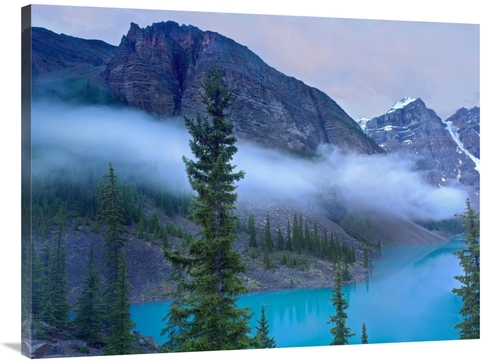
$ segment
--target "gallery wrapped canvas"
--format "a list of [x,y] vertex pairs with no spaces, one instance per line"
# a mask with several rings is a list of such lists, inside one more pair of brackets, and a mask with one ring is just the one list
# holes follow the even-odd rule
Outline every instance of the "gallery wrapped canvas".
[[22,8],[22,249],[21,353],[30,358],[143,355],[224,351],[276,353],[277,348],[329,347],[328,354],[337,354],[334,346],[480,339],[479,265],[480,137],[479,78],[479,24],[447,23],[68,6],[32,5]]

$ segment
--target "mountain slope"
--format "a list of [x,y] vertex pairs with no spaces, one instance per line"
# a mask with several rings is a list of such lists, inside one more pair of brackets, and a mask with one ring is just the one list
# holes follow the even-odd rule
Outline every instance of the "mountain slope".
[[444,121],[448,126],[450,132],[459,146],[476,164],[479,170],[479,166],[478,162],[480,157],[480,111],[478,107],[474,107],[470,109],[462,108],[458,110],[451,116]]
[[[81,41],[77,44],[73,38],[62,35],[47,34],[45,30],[33,28],[37,46],[33,46],[34,64],[34,85],[47,84],[51,81],[65,82],[66,88],[71,84],[73,97],[81,102],[90,97],[93,102],[107,103],[111,100],[121,102],[148,112],[162,118],[185,116],[191,117],[203,110],[200,96],[201,84],[207,69],[212,68],[217,60],[223,70],[227,86],[234,92],[234,104],[226,117],[235,124],[235,132],[238,137],[257,142],[264,146],[313,155],[320,144],[326,143],[351,151],[370,154],[383,152],[377,145],[365,135],[355,121],[333,100],[324,93],[270,67],[247,48],[222,35],[169,21],[154,24],[143,29],[133,23],[118,47],[102,47],[94,41]],[[52,55],[61,52],[68,55],[61,62]],[[45,41],[52,47],[49,52],[42,52]],[[58,92],[68,98],[68,92]]]
[[[458,184],[469,187],[478,192],[479,188],[479,174],[474,161],[457,144],[449,130],[449,124],[455,129],[461,124],[468,124],[464,121],[465,115],[470,112],[464,109],[460,111],[445,122],[438,117],[433,110],[427,108],[424,102],[419,98],[405,98],[398,102],[385,114],[364,122],[366,134],[372,138],[385,150],[389,153],[398,153],[416,158],[416,166],[431,184],[443,186]],[[471,150],[479,155],[479,135],[474,125],[467,129],[467,131],[459,132]],[[479,122],[479,110],[472,112],[474,118]]]

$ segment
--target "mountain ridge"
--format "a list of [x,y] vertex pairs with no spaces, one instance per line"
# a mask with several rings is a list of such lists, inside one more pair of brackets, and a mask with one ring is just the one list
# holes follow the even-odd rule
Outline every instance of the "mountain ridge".
[[[378,146],[362,132],[357,123],[334,101],[323,92],[307,85],[293,77],[287,76],[268,65],[246,47],[215,32],[203,31],[193,26],[179,26],[175,21],[156,23],[143,29],[133,22],[127,34],[123,36],[120,45],[101,55],[105,60],[91,71],[87,63],[84,71],[75,66],[69,67],[65,64],[55,69],[45,69],[36,67],[39,62],[34,64],[34,85],[42,89],[36,94],[43,94],[45,86],[50,84],[52,74],[59,78],[66,77],[65,89],[71,81],[76,100],[82,98],[82,94],[90,93],[89,88],[96,87],[99,91],[96,100],[107,94],[106,99],[113,99],[153,114],[161,118],[183,116],[192,117],[198,112],[204,113],[199,93],[205,72],[218,61],[223,71],[228,88],[233,89],[234,103],[226,118],[235,124],[235,132],[239,137],[256,142],[268,147],[313,155],[320,144],[328,143],[347,150],[370,154],[383,152]],[[34,53],[43,46],[44,38],[34,36]],[[65,92],[64,97],[68,98],[69,92]],[[41,31],[33,28],[34,33]],[[40,59],[44,54],[37,54]]]
[[[461,108],[444,121],[432,110],[428,108],[420,98],[406,97],[396,103],[387,113],[371,119],[364,119],[358,121],[363,127],[365,133],[372,138],[389,153],[400,153],[417,157],[426,179],[431,183],[438,186],[454,185],[456,183],[472,189],[475,194],[479,194],[479,107],[474,107],[470,109]],[[463,140],[467,146],[463,145]]]

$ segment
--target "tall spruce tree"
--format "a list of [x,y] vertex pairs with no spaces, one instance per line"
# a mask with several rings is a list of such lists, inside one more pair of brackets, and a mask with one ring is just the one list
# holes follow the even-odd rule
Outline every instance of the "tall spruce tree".
[[460,261],[460,265],[463,269],[463,275],[454,277],[461,283],[461,287],[452,289],[453,293],[461,297],[463,304],[460,313],[463,318],[462,322],[455,325],[455,329],[460,329],[459,335],[460,339],[480,339],[480,240],[480,231],[479,214],[473,210],[469,199],[467,199],[465,213],[456,215],[462,219],[462,225],[465,229],[465,235],[463,240],[467,246],[466,248],[455,252]]
[[290,226],[290,222],[291,221],[287,220],[287,224],[286,239],[285,249],[289,251],[291,251],[293,250],[292,243],[291,230]]
[[285,242],[283,234],[280,227],[278,226],[277,246],[277,250],[281,251],[285,249]]
[[276,348],[275,338],[269,336],[270,331],[268,322],[265,315],[265,309],[263,305],[261,308],[261,317],[257,320],[258,324],[256,328],[257,330],[255,337],[256,343],[256,348]]
[[266,218],[266,222],[264,234],[264,240],[263,247],[268,253],[272,253],[274,250],[274,242],[273,242],[271,230],[269,213],[267,213]]
[[129,292],[130,288],[126,277],[127,273],[125,244],[125,240],[122,235],[125,231],[123,224],[123,215],[122,198],[117,179],[113,166],[109,162],[109,173],[104,175],[107,182],[101,186],[101,194],[99,198],[99,213],[100,221],[105,225],[103,253],[105,274],[104,304],[105,308],[104,319],[107,345],[105,349],[105,354],[129,354],[133,352],[131,347],[133,339],[131,330],[135,325],[130,318],[130,299]]
[[[185,118],[185,123],[191,136],[190,147],[195,160],[183,157],[189,182],[196,193],[190,212],[194,220],[202,229],[197,238],[190,244],[187,257],[173,256],[171,252],[165,251],[166,258],[180,260],[186,267],[190,279],[185,285],[187,294],[180,301],[176,308],[169,311],[166,333],[174,340],[178,351],[196,351],[242,349],[251,347],[252,341],[249,324],[251,316],[248,308],[236,308],[236,298],[247,291],[239,276],[245,269],[238,253],[231,245],[236,238],[234,233],[235,217],[232,212],[237,196],[235,183],[244,177],[244,171],[235,172],[231,160],[237,151],[236,138],[232,135],[233,125],[225,120],[225,110],[232,105],[232,93],[223,85],[222,72],[217,63],[215,67],[208,71],[202,86],[203,91],[201,95],[207,116],[197,114],[196,119]],[[182,329],[175,331],[180,325]]]
[[78,299],[75,319],[74,322],[77,332],[77,337],[85,341],[90,345],[97,346],[102,342],[103,322],[103,310],[102,297],[100,291],[100,280],[99,273],[95,266],[94,259],[94,252],[92,248],[89,253],[89,259],[81,293]]
[[253,213],[252,212],[249,216],[248,224],[249,242],[249,246],[252,247],[257,247],[257,238],[256,240],[257,235],[257,231],[255,225],[255,218]]
[[335,315],[330,316],[328,323],[332,323],[334,326],[330,330],[334,338],[330,345],[345,345],[349,344],[349,338],[356,334],[350,332],[350,328],[346,327],[346,321],[348,316],[346,311],[349,305],[345,299],[343,294],[341,290],[342,288],[342,275],[341,270],[338,268],[336,269],[334,290],[332,290],[333,294],[331,300],[336,311]]
[[63,226],[60,221],[56,238],[52,246],[49,250],[48,259],[47,270],[43,296],[44,300],[43,304],[44,308],[42,312],[42,318],[47,323],[59,329],[66,329],[69,325],[69,315],[71,307],[68,297],[67,291],[66,264],[66,249],[62,234]]
[[[125,244],[125,239],[122,237],[125,230],[123,226],[123,214],[122,197],[117,178],[111,163],[109,163],[109,173],[102,177],[106,179],[106,183],[100,185],[101,194],[98,199],[99,205],[99,222],[107,227],[104,233],[103,255],[104,259],[105,283],[109,287],[112,282],[117,281],[121,256],[124,252]],[[108,289],[106,289],[104,294],[106,295]]]
[[112,282],[109,288],[111,292],[111,297],[109,309],[106,315],[106,322],[107,324],[106,331],[109,335],[106,340],[107,344],[104,348],[105,355],[114,355],[133,354],[132,344],[135,340],[131,332],[132,328],[136,325],[131,319],[130,306],[131,306],[129,294],[130,294],[130,286],[127,277],[127,272],[125,254],[121,253],[119,258],[117,276],[117,280]]

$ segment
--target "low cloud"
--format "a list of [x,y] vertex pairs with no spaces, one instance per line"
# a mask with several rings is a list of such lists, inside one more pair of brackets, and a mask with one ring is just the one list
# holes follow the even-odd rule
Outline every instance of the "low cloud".
[[[325,145],[318,150],[319,157],[312,160],[294,157],[277,150],[266,149],[254,143],[240,140],[233,162],[236,166],[235,171],[245,170],[245,178],[239,182],[237,191],[240,197],[257,199],[263,195],[287,196],[301,202],[325,202],[324,196],[332,192],[339,196],[342,202],[352,210],[378,211],[409,219],[446,219],[462,211],[466,196],[465,192],[457,188],[436,188],[424,182],[418,173],[412,171],[413,160],[398,158],[393,155],[364,155],[346,154]],[[72,106],[39,102],[33,105],[32,128],[32,137],[34,149],[33,164],[35,173],[50,172],[53,168],[69,165],[83,159],[119,165],[116,169],[148,181],[160,181],[172,187],[190,190],[181,156],[193,158],[188,144],[190,137],[181,119],[160,121],[142,112],[125,108],[117,109],[100,106]]]

